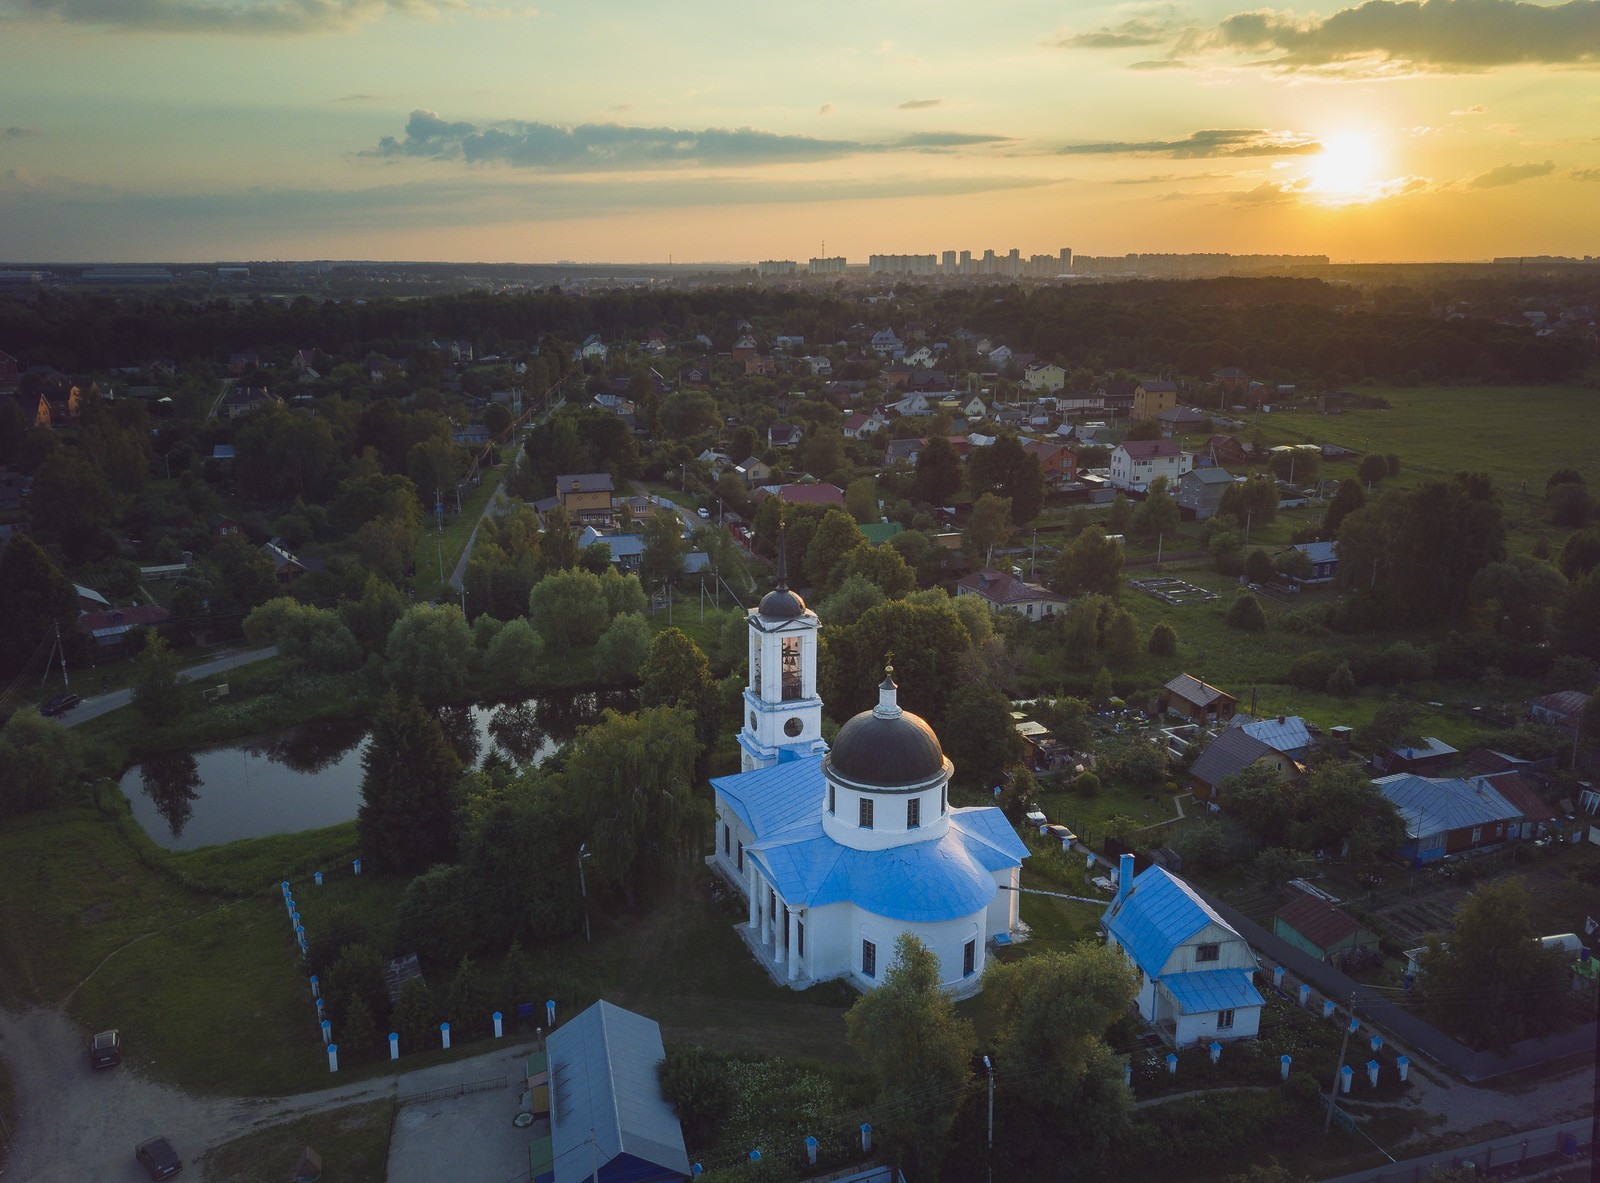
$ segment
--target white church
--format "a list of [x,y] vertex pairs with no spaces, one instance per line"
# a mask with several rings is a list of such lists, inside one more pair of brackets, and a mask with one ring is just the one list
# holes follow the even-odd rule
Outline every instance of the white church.
[[777,587],[749,612],[749,682],[743,694],[746,718],[739,734],[743,772],[714,780],[717,822],[715,851],[708,862],[748,898],[748,919],[738,930],[775,979],[798,990],[838,977],[865,991],[883,980],[901,933],[912,932],[938,956],[942,984],[957,995],[976,991],[990,940],[1017,930],[1020,865],[1028,851],[999,808],[950,808],[947,788],[954,767],[926,721],[899,708],[891,669],[881,686],[879,704],[843,725],[830,751],[821,734],[822,706],[816,683],[819,619],[786,584],[781,553]]

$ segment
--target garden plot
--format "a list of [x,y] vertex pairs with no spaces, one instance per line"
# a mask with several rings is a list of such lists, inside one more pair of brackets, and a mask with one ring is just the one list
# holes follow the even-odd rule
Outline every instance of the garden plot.
[[1218,599],[1218,594],[1180,579],[1165,577],[1154,577],[1130,580],[1132,586],[1170,605],[1179,606],[1208,603]]

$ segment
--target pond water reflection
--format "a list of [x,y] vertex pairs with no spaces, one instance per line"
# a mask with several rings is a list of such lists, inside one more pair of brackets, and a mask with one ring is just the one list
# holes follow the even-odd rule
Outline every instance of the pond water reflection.
[[[188,850],[240,839],[323,827],[354,819],[359,805],[363,757],[370,732],[363,722],[313,723],[220,748],[154,756],[126,771],[120,783],[135,817],[156,843],[170,850]],[[635,710],[637,698],[630,692],[606,691],[435,709],[448,742],[465,765],[475,766],[492,755],[518,763],[540,762],[606,709]]]

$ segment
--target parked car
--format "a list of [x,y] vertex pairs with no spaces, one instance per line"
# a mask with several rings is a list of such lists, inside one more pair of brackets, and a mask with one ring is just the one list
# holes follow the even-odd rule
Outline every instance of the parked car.
[[166,1136],[156,1136],[137,1145],[135,1151],[136,1158],[145,1168],[153,1180],[162,1180],[180,1173],[184,1165]]
[[48,717],[59,717],[79,705],[81,701],[80,696],[74,693],[67,692],[53,696],[40,707],[40,713]]
[[119,1065],[122,1058],[119,1030],[112,1029],[96,1034],[91,1041],[89,1049],[90,1066],[97,1069]]

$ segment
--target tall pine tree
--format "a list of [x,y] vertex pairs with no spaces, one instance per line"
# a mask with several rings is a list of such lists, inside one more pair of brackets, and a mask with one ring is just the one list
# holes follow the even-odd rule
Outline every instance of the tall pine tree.
[[376,870],[413,874],[454,857],[454,812],[461,767],[436,720],[414,699],[403,701],[391,693],[380,708],[363,759],[362,801],[356,821],[363,852]]

